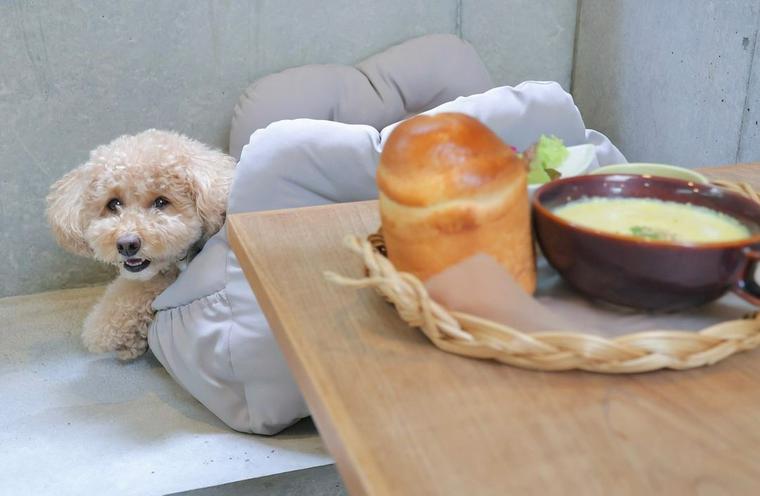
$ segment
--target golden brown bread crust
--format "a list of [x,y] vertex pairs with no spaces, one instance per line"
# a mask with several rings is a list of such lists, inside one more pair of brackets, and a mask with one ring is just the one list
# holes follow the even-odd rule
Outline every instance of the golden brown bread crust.
[[466,115],[445,113],[432,116],[417,116],[399,125],[390,136],[382,153],[377,173],[383,230],[389,257],[399,270],[413,273],[423,280],[478,252],[484,252],[494,257],[512,274],[525,290],[532,293],[535,288],[535,266],[527,188],[527,164],[482,123]]
[[484,194],[498,189],[515,180],[524,173],[526,165],[518,155],[487,127],[474,118],[458,113],[442,113],[434,116],[420,115],[402,122],[392,132],[383,149],[377,174],[378,187],[389,197],[398,203],[414,206],[427,206],[446,200]]

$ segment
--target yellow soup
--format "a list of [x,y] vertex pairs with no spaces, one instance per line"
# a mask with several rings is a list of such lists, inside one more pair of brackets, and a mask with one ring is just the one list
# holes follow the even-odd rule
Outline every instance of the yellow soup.
[[654,199],[636,198],[605,198],[595,197],[573,201],[554,210],[555,214],[573,224],[604,232],[635,237],[646,240],[671,241],[681,243],[705,243],[729,241],[750,237],[748,228],[732,217],[705,207]]

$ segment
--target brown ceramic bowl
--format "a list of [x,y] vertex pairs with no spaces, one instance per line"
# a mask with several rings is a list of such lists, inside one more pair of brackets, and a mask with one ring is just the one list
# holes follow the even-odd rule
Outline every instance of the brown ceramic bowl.
[[[537,191],[533,200],[533,220],[539,244],[548,261],[568,283],[587,296],[615,304],[646,310],[671,311],[698,305],[718,298],[730,289],[755,305],[760,305],[760,288],[754,279],[754,268],[760,258],[760,205],[739,195],[717,187],[667,178],[627,175],[590,175],[557,180],[546,184]],[[752,236],[742,240],[704,244],[680,244],[663,241],[645,241],[630,237],[605,233],[573,225],[553,214],[552,210],[564,204],[585,197],[651,198],[703,206],[730,215],[747,226]]]

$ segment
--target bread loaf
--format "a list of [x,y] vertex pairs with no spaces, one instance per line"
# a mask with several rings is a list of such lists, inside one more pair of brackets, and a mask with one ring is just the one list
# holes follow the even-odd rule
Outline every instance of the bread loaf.
[[402,122],[391,133],[381,155],[377,176],[382,227],[389,258],[399,270],[412,273],[424,280],[450,266],[479,252],[491,255],[510,273],[527,292],[533,293],[536,282],[535,263],[527,188],[527,163],[487,127],[472,117],[456,113],[443,113],[435,115],[420,115]]

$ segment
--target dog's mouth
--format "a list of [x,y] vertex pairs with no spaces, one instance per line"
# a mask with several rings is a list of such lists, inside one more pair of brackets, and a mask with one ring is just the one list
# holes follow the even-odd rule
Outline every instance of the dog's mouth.
[[142,271],[150,265],[151,261],[147,259],[139,258],[127,258],[123,263],[124,268],[128,271],[134,273]]

